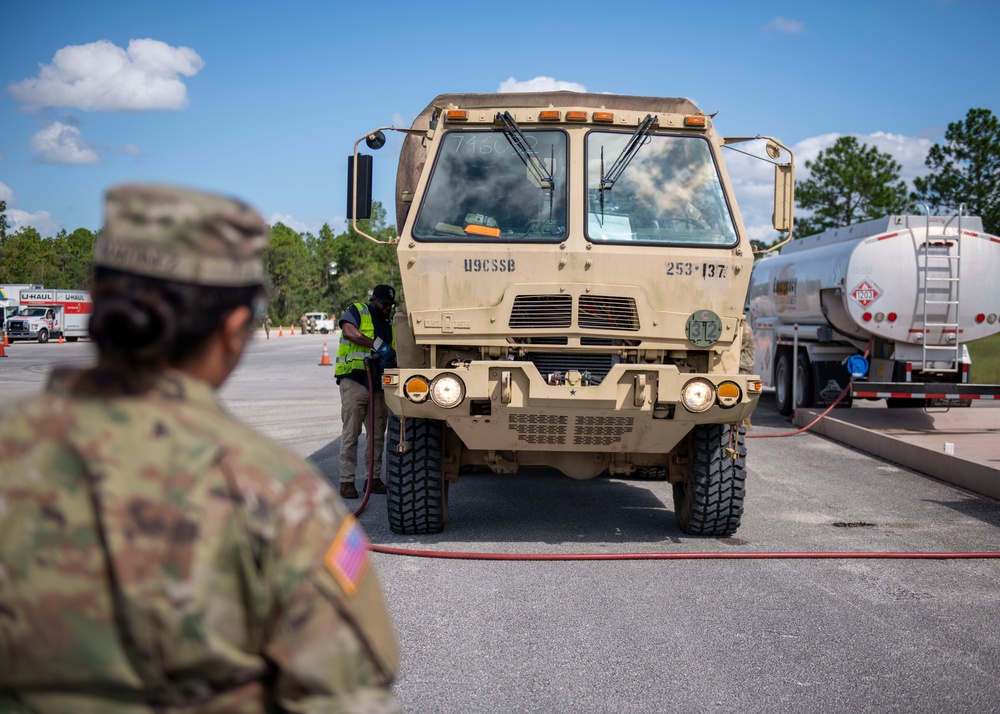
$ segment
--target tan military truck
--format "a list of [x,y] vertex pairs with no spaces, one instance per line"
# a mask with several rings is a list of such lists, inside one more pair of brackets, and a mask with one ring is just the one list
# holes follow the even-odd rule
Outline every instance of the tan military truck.
[[744,305],[754,257],[722,158],[724,145],[761,138],[776,169],[774,228],[791,231],[792,152],[768,137],[719,138],[709,117],[688,100],[555,92],[551,93],[440,95],[405,129],[384,126],[359,138],[349,168],[348,211],[355,221],[370,209],[371,157],[357,153],[361,140],[378,149],[385,143],[385,129],[405,132],[397,176],[398,253],[404,302],[395,315],[399,366],[384,373],[385,398],[392,413],[387,442],[388,516],[394,533],[421,534],[441,532],[448,516],[448,486],[469,465],[509,474],[531,467],[552,467],[577,480],[606,474],[671,481],[677,522],[685,533],[721,536],[736,532],[743,512],[746,468],[743,421],[754,410],[761,388],[760,377],[738,374]]

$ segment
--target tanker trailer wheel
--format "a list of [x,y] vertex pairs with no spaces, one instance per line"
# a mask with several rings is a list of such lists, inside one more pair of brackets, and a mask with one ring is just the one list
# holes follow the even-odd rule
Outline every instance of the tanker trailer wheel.
[[684,479],[673,485],[675,515],[680,529],[689,535],[726,536],[733,535],[740,526],[745,495],[746,464],[745,429],[742,425],[697,425],[690,436],[690,467]]
[[791,354],[783,350],[778,356],[775,366],[774,376],[775,394],[778,411],[783,416],[790,416],[793,410],[792,399],[792,377]]
[[387,476],[387,505],[389,525],[393,533],[415,535],[439,533],[443,530],[447,516],[447,484],[443,478],[442,463],[442,422],[430,419],[408,418],[405,423],[405,437],[408,448],[403,454],[397,450],[401,440],[401,420],[390,411],[388,423],[388,436],[386,444]]
[[797,381],[795,397],[795,401],[796,407],[807,408],[813,406],[814,400],[813,398],[812,369],[809,358],[806,352],[802,351],[798,354],[797,367]]
[[797,382],[793,396],[792,354],[784,350],[778,357],[775,367],[774,377],[776,400],[779,413],[783,416],[790,416],[795,408],[807,407],[812,405],[812,372],[808,357],[803,351],[799,353],[797,361]]

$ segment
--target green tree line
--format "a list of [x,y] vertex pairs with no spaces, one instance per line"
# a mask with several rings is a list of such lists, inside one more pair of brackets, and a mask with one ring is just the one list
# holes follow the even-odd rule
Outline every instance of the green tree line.
[[[271,239],[263,257],[272,292],[269,314],[275,324],[293,324],[306,311],[323,311],[339,316],[351,302],[366,300],[368,292],[377,284],[386,283],[400,288],[400,276],[394,245],[375,244],[350,229],[336,235],[327,223],[315,234],[298,232],[280,222],[271,227]],[[93,245],[100,233],[81,228],[67,234],[64,229],[54,237],[42,237],[34,227],[26,226],[10,232],[6,216],[6,203],[0,199],[0,284],[25,283],[57,289],[87,289],[92,277]],[[386,212],[379,202],[373,202],[372,219],[359,221],[359,229],[386,242],[396,237],[395,228],[386,223]]]

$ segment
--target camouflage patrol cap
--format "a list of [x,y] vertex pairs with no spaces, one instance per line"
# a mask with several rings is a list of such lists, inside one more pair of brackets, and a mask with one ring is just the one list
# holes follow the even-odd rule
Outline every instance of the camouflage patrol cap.
[[261,216],[249,206],[235,199],[184,188],[162,185],[127,184],[111,188],[106,195],[104,228],[94,248],[94,265],[134,274],[200,285],[226,287],[250,286],[264,283],[264,270],[261,256],[268,239],[268,226]]

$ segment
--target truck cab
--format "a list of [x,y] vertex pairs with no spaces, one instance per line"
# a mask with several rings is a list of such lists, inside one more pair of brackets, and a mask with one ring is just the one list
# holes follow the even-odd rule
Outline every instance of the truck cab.
[[16,340],[20,339],[35,340],[43,344],[47,342],[53,334],[58,335],[61,329],[59,320],[53,307],[22,307],[12,316],[8,318],[7,323],[8,338]]
[[[743,421],[754,410],[761,388],[759,377],[739,373],[743,310],[753,256],[722,157],[725,140],[715,134],[712,119],[687,100],[557,92],[536,94],[442,95],[433,100],[406,133],[397,176],[398,253],[404,300],[395,317],[399,366],[384,373],[385,398],[390,409],[387,474],[390,527],[401,534],[441,531],[447,516],[447,488],[466,467],[484,467],[503,474],[543,465],[583,480],[605,474],[671,481],[678,524],[687,533],[728,536],[738,528],[743,510],[745,455]],[[790,224],[791,160],[776,172],[781,191],[776,222]],[[370,184],[356,147],[351,187]],[[363,137],[373,149],[385,141],[380,129]],[[777,158],[782,145],[769,139],[768,153]]]

